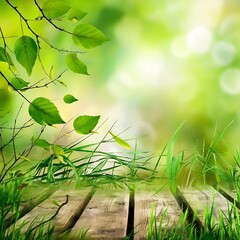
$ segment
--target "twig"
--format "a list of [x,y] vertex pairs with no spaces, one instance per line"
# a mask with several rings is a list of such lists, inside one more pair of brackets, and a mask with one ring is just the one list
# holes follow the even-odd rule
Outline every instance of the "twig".
[[[18,129],[23,129],[28,128],[34,125],[34,123],[28,125],[27,126],[21,127],[15,127],[15,131],[17,129],[20,130]],[[4,127],[0,126],[0,129],[5,130],[13,130],[13,128],[9,127]]]
[[16,148],[15,141],[15,136],[14,138],[16,128],[17,120],[23,106],[23,103],[22,103],[19,109],[15,118],[13,127],[12,136],[13,141],[12,139],[13,148],[14,160],[15,163],[17,160]]
[[26,128],[26,125],[33,119],[30,119],[24,123],[23,126],[20,127],[16,133],[7,143],[0,147],[0,151],[3,149],[12,142],[12,138],[14,137],[15,139],[16,137],[22,130],[22,129]]
[[60,78],[61,78],[63,74],[68,70],[66,69],[64,70],[55,78],[49,82],[43,85],[37,85],[41,80],[36,83],[35,83],[28,87],[20,89],[23,91],[25,91],[31,89],[36,89],[48,87],[49,84],[50,86],[50,84],[55,82],[56,81]]
[[[28,19],[26,19],[23,15],[18,9],[18,7],[13,5],[9,0],[6,0],[7,4],[17,12],[20,17],[25,23],[27,27],[30,31],[35,37],[37,42],[38,48],[41,49],[40,43],[40,39],[41,39],[48,45],[52,48],[60,52],[72,52],[81,53],[83,52],[76,51],[72,51],[64,49],[60,49],[54,46],[50,43],[43,37],[35,32],[31,27],[29,24]],[[52,25],[57,29],[60,31],[73,35],[72,33],[60,28],[57,26],[49,19],[44,15],[42,16]],[[42,10],[35,0],[34,1],[35,3],[41,13],[43,14],[43,12]]]
[[[4,154],[2,150],[0,150],[2,158],[3,164],[2,169],[0,173],[0,177],[1,177],[6,167],[6,162]],[[2,132],[1,130],[0,137],[0,148],[2,148],[3,144]]]
[[25,157],[29,156],[29,154],[30,154],[32,150],[35,145],[36,141],[40,138],[44,131],[46,127],[47,126],[42,126],[41,130],[38,136],[37,137],[35,142],[32,142],[31,146],[27,149],[26,149],[20,154],[20,158],[24,156],[25,154]]
[[35,230],[37,228],[44,224],[46,224],[46,223],[51,221],[56,215],[57,217],[57,215],[62,207],[68,203],[69,195],[66,195],[66,201],[60,205],[55,213],[56,214],[54,214],[48,219],[38,224],[34,227],[28,231],[28,235],[29,234]]
[[37,7],[41,13],[42,14],[42,18],[46,19],[50,24],[58,30],[64,32],[68,34],[73,35],[71,32],[66,31],[66,30],[59,27],[51,21],[51,19],[47,17],[44,13],[42,8],[41,8],[36,0],[34,0],[34,2]]
[[3,71],[0,71],[0,75],[5,79],[9,86],[11,86],[20,96],[30,104],[32,104],[20,91],[13,86],[13,85],[2,72]]
[[[9,171],[17,162],[21,157],[22,156],[15,158],[16,155],[15,155],[8,161],[10,162],[7,162],[4,169],[6,171],[2,171],[0,175],[0,183],[2,182],[6,175]],[[9,141],[0,147],[0,151],[1,151],[7,146],[11,143],[15,141],[15,139],[17,136],[28,123],[28,122],[32,120],[31,119],[29,120],[23,124],[23,125],[12,137]],[[15,160],[11,163],[12,159],[13,159]],[[10,166],[7,165],[9,165],[10,163]],[[16,154],[15,152],[14,154]]]

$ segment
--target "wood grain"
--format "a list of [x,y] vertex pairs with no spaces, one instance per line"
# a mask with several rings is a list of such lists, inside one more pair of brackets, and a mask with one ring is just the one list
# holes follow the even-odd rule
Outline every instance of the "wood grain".
[[[40,190],[40,192],[35,189],[32,189],[31,193],[26,196],[24,196],[23,200],[20,204],[19,209],[19,219],[25,215],[29,212],[46,199],[51,195],[58,189],[55,188],[44,188]],[[16,218],[16,214],[12,214],[10,211],[6,217],[5,226],[6,228],[10,226],[15,220]],[[30,191],[31,189],[30,190],[27,191]]]
[[122,192],[104,193],[96,193],[91,200],[78,221],[76,223],[71,232],[72,236],[76,235],[82,231],[88,230],[88,236],[92,239],[123,239],[126,235],[128,215],[129,199],[129,194],[121,191]]
[[210,210],[213,203],[214,205],[213,211],[212,215],[215,222],[216,223],[218,223],[218,218],[219,210],[220,210],[225,214],[227,214],[229,209],[231,208],[232,204],[218,192],[213,188],[212,187],[208,187],[206,188],[202,188],[200,189],[198,188],[180,189],[182,193],[194,211],[197,211],[197,215],[199,219],[202,223],[204,226],[205,216],[204,212],[207,208],[209,212]]
[[[18,227],[24,222],[26,223],[22,229],[22,233],[26,232],[31,222],[34,218],[34,222],[33,226],[35,226],[41,222],[46,220],[52,217],[56,212],[59,207],[58,205],[54,204],[54,202],[58,202],[60,205],[66,201],[66,197],[68,194],[69,198],[68,203],[60,209],[59,213],[56,216],[51,222],[51,226],[55,225],[55,231],[61,232],[66,226],[69,220],[74,213],[81,205],[84,200],[86,195],[90,191],[88,189],[81,191],[76,191],[70,190],[72,191],[60,190],[56,191],[56,192],[43,202],[37,206],[30,212],[28,213],[22,218],[17,222],[16,227]],[[46,224],[45,229],[49,226]]]
[[134,238],[135,240],[146,239],[147,233],[148,231],[150,215],[151,215],[152,203],[154,203],[155,213],[157,220],[157,226],[158,226],[161,218],[165,211],[167,211],[162,223],[162,230],[164,230],[166,226],[170,227],[176,225],[177,222],[181,213],[181,211],[175,199],[172,194],[168,191],[164,191],[155,195],[148,193],[135,193],[135,210],[134,217],[135,233]]

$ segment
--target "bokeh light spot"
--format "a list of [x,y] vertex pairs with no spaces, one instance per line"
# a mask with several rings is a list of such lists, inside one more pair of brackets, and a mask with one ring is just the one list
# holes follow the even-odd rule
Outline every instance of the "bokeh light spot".
[[190,54],[190,50],[189,50],[187,42],[185,37],[183,36],[179,36],[177,37],[173,40],[173,41],[171,45],[171,51],[175,57],[180,58],[185,58],[189,56]]
[[222,73],[221,77],[220,78],[220,83],[221,87],[225,92],[233,95],[235,94],[239,94],[240,92],[240,71],[239,69],[235,69],[231,68],[233,69],[228,69]]
[[198,26],[190,30],[187,35],[187,41],[189,49],[190,49],[194,52],[199,53],[204,53],[208,51],[210,47],[212,40],[212,35],[211,31],[207,28],[202,26]]
[[235,56],[236,51],[233,45],[229,43],[224,41],[219,41],[221,42],[216,43],[214,47],[213,48],[212,53],[212,57],[214,61],[217,65],[224,66],[229,65],[233,60]]
[[152,85],[157,85],[159,84],[159,80],[161,76],[163,69],[163,61],[160,56],[149,54],[151,55],[144,55],[138,58],[137,57],[135,68],[134,70],[136,71],[144,84],[145,85],[149,84]]

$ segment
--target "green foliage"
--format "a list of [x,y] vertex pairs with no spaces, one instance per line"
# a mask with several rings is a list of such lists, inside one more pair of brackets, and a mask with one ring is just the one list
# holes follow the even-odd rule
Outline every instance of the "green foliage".
[[12,60],[10,56],[5,50],[4,48],[0,47],[0,61],[9,63],[10,65],[14,65]]
[[100,30],[93,26],[89,24],[80,24],[74,29],[73,34],[73,41],[77,46],[89,49],[100,45],[109,40]]
[[74,95],[68,94],[66,95],[65,95],[63,99],[65,103],[70,104],[77,101],[79,100],[77,99],[73,96]]
[[32,140],[35,146],[36,146],[46,149],[50,149],[50,145],[51,146],[49,142],[48,142],[44,139],[39,139],[41,138],[37,139],[34,137],[33,136]]
[[[146,239],[151,240],[171,239],[172,240],[183,240],[187,239],[192,240],[202,240],[209,239],[216,240],[235,239],[239,239],[240,235],[240,220],[239,211],[235,205],[228,207],[226,214],[219,209],[218,212],[218,222],[214,216],[213,209],[215,204],[213,200],[212,204],[204,209],[204,227],[199,230],[196,227],[194,221],[197,216],[197,210],[194,211],[194,216],[192,222],[188,222],[187,216],[189,211],[188,209],[182,214],[181,214],[177,220],[177,222],[171,225],[168,222],[167,215],[168,209],[165,210],[163,214],[158,217],[155,213],[155,209],[153,204],[150,218],[150,222],[148,230],[148,234]],[[167,224],[163,224],[164,219]]]
[[175,132],[171,140],[170,141],[168,148],[167,157],[167,165],[166,170],[170,188],[173,193],[175,193],[177,185],[176,186],[177,179],[177,175],[180,163],[183,159],[183,153],[179,156],[174,156],[174,146],[175,144],[180,131],[183,125],[183,123]]
[[70,8],[71,7],[67,5],[66,6],[65,1],[57,0],[45,0],[43,3],[43,11],[46,16],[47,17],[51,19],[57,18],[62,16],[67,13]]
[[62,147],[59,146],[54,144],[53,146],[52,144],[52,149],[54,153],[57,158],[61,163],[65,164],[64,158],[65,154],[65,153]]
[[14,52],[17,60],[26,70],[29,76],[31,75],[33,67],[35,63],[37,56],[38,49],[37,45],[33,39],[31,37],[27,36],[21,36],[16,42],[14,46]]
[[76,53],[69,53],[66,57],[66,63],[69,69],[74,72],[77,73],[88,75],[87,68],[87,66],[78,58]]
[[71,21],[78,21],[85,17],[85,16],[88,14],[84,12],[79,9],[73,8],[71,8],[68,13],[67,15],[67,19]]
[[35,121],[41,125],[45,125],[46,124],[52,126],[50,125],[56,124],[60,124],[65,123],[60,116],[57,108],[51,101],[47,99],[42,97],[37,97],[39,98],[34,99],[32,103],[30,104],[29,109],[29,113],[30,115]]
[[[66,86],[65,82],[58,80],[64,72],[56,78],[53,78],[52,65],[49,75],[47,72],[41,58],[41,54],[42,42],[45,42],[48,47],[50,47],[58,52],[63,52],[67,53],[65,58],[68,69],[76,73],[88,75],[87,66],[77,56],[78,51],[65,49],[61,49],[51,44],[45,36],[43,36],[33,29],[27,18],[11,3],[8,0],[7,3],[19,16],[21,20],[21,24],[25,24],[29,31],[29,35],[23,35],[23,25],[22,28],[22,36],[17,39],[14,44],[14,53],[17,60],[25,69],[30,77],[31,75],[38,56],[39,61],[43,71],[50,80],[51,81],[41,86],[37,85],[36,83],[29,86],[30,81],[23,80],[22,77],[10,68],[11,71],[14,76],[9,80],[1,71],[1,74],[6,81],[8,85],[12,85],[17,90],[25,89],[23,90],[25,91],[37,88],[46,87],[51,83],[58,82],[63,85]],[[55,31],[59,31],[72,37],[74,43],[85,48],[91,48],[100,45],[109,39],[100,31],[100,30],[89,24],[80,24],[75,27],[73,32],[64,29],[52,22],[52,19],[64,18],[66,13],[66,19],[74,23],[79,21],[87,14],[80,10],[81,9],[71,7],[70,4],[65,1],[59,0],[44,0],[42,6],[36,1],[34,1],[35,6],[39,11],[39,15],[34,19],[37,21],[45,19],[49,25],[55,28]],[[24,95],[17,91],[24,99],[30,103],[29,109],[29,113],[33,120],[42,125],[46,124],[49,125],[64,123],[59,114],[54,104],[49,100],[41,97],[41,96],[32,101],[28,100]],[[0,61],[9,63],[10,67],[14,66],[14,63],[7,51],[8,47],[3,31],[0,28],[3,41],[3,47],[0,47]],[[67,103],[71,103],[77,100],[69,96],[64,96],[64,101]]]
[[[58,66],[51,66],[50,72],[42,58],[42,50],[52,49],[61,57],[60,52],[65,58],[66,64],[69,70],[73,72],[88,75],[87,67],[78,57],[79,51],[70,49],[66,49],[55,46],[55,42],[50,42],[48,39],[37,25],[42,23],[52,28],[52,32],[68,36],[70,41],[74,41],[86,48],[91,48],[100,45],[108,39],[105,36],[101,31],[89,24],[74,24],[86,16],[86,13],[77,8],[71,6],[71,3],[61,0],[43,0],[42,2],[35,0],[33,5],[35,17],[29,17],[26,12],[22,13],[22,5],[16,6],[12,2],[7,0],[4,4],[11,14],[15,14],[20,19],[19,32],[20,37],[14,38],[5,35],[4,29],[0,28],[2,43],[0,47],[0,62],[7,63],[6,67],[0,71],[1,81],[5,81],[6,87],[11,86],[16,90],[13,94],[18,94],[25,101],[29,104],[28,112],[34,121],[42,126],[39,136],[31,138],[30,145],[23,150],[19,151],[16,137],[33,125],[29,120],[19,127],[17,125],[19,115],[22,114],[22,104],[18,111],[13,126],[1,127],[5,131],[12,130],[12,137],[4,139],[1,131],[0,140],[1,144],[0,149],[1,153],[0,155],[2,163],[0,171],[0,182],[2,182],[16,165],[21,165],[26,160],[31,161],[30,153],[35,147],[39,147],[48,151],[50,155],[45,159],[39,160],[41,164],[34,166],[43,169],[47,168],[46,174],[49,181],[54,181],[56,172],[60,169],[68,167],[72,170],[76,170],[67,155],[64,147],[40,137],[47,125],[64,124],[65,122],[62,118],[59,110],[51,100],[43,97],[41,91],[37,89],[46,88],[52,84],[67,86],[60,78],[67,70],[63,70],[57,77],[54,77],[53,68],[58,70]],[[75,119],[73,126],[75,131],[80,134],[87,134],[92,133],[99,120],[100,116],[80,116]],[[40,70],[43,75],[40,80],[30,78],[36,63],[36,69]],[[62,97],[65,103],[70,104],[78,100],[71,93]],[[21,69],[13,62],[17,60],[22,65],[28,74],[28,78],[21,76]],[[6,159],[4,150],[11,147],[12,151],[12,156]],[[59,25],[59,20],[67,22],[66,26],[70,26],[75,32]],[[35,99],[29,99],[30,94],[25,93],[35,88]],[[89,163],[84,163],[85,168],[91,167],[90,156]],[[10,40],[15,49],[11,49],[9,42]],[[57,167],[55,159],[59,162]],[[24,145],[28,141],[22,141]],[[8,23],[11,24],[11,18]],[[36,27],[32,28],[35,23]],[[75,171],[76,176],[78,171]]]
[[14,88],[19,90],[20,89],[25,88],[23,87],[29,86],[27,85],[31,82],[27,82],[20,78],[15,78],[17,77],[11,79],[11,83]]
[[125,148],[130,150],[131,148],[131,147],[127,142],[113,134],[112,132],[109,132],[115,141],[121,146]]
[[84,115],[86,116],[80,116],[75,119],[73,125],[76,132],[80,134],[88,134],[93,132],[93,130],[96,126],[100,118],[100,116],[88,116]]

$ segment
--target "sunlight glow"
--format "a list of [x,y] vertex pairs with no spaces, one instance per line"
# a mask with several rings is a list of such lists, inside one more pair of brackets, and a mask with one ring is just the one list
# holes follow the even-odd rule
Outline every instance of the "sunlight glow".
[[164,63],[160,56],[154,55],[144,55],[138,58],[137,58],[135,66],[132,67],[134,67],[134,71],[138,74],[144,84],[159,85],[159,80],[161,76],[163,71]]
[[173,41],[171,45],[171,51],[175,57],[180,58],[185,58],[189,56],[190,54],[190,50],[189,50],[187,42],[185,37],[183,36],[179,36],[177,37],[173,40]]
[[215,46],[213,48],[212,53],[212,57],[214,61],[217,65],[224,66],[229,65],[233,60],[235,56],[236,50],[233,45],[228,42],[222,41],[218,42],[217,42]]
[[225,71],[224,71],[220,78],[220,84],[222,88],[225,92],[233,95],[238,94],[240,93],[240,70],[238,69],[229,69]]
[[187,41],[189,49],[190,49],[194,52],[199,53],[204,53],[208,51],[210,47],[212,40],[212,35],[211,31],[207,28],[203,26],[199,26],[190,30],[187,35]]

